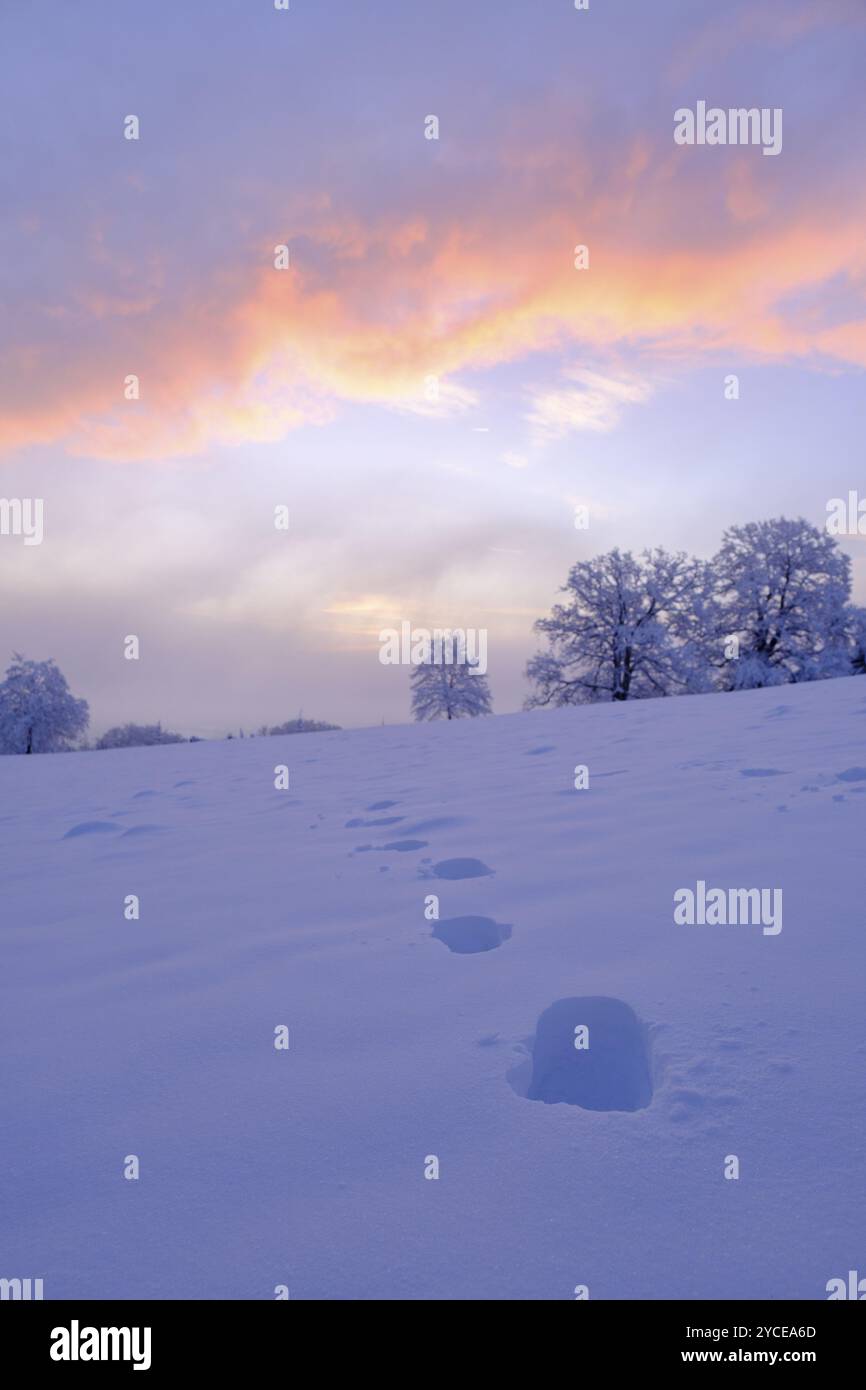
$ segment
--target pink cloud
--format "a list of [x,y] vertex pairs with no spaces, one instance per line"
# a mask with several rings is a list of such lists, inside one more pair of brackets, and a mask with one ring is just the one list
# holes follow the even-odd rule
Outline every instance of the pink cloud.
[[[425,412],[424,380],[434,374],[442,383],[442,411],[464,408],[476,398],[466,374],[525,359],[530,386],[533,353],[557,348],[567,361],[640,349],[641,359],[678,367],[724,352],[778,362],[823,359],[842,366],[866,366],[866,249],[862,236],[866,199],[854,182],[835,192],[832,220],[815,192],[799,193],[750,151],[720,151],[715,166],[694,156],[709,153],[650,144],[645,135],[604,153],[603,171],[550,143],[521,169],[514,146],[488,172],[486,185],[472,201],[365,218],[324,195],[310,197],[275,224],[291,228],[292,269],[273,269],[275,234],[227,251],[225,264],[191,263],[178,294],[158,247],[143,267],[112,249],[106,229],[91,232],[86,282],[53,292],[50,304],[23,304],[15,344],[1,354],[0,446],[7,450],[37,442],[58,442],[72,453],[118,460],[194,455],[214,443],[275,440],[302,423],[326,424],[349,402]],[[783,305],[796,293],[814,292],[842,273],[859,286],[848,325],[812,331]],[[620,403],[610,391],[592,418],[610,424]],[[586,386],[559,404],[566,415],[588,408]],[[591,246],[590,270],[575,271],[572,252],[579,241]],[[141,401],[123,400],[123,380],[131,372],[141,379]]]

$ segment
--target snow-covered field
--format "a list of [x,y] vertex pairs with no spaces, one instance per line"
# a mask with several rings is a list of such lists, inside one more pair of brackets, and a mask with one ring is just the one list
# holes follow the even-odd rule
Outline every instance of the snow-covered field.
[[[293,1299],[570,1299],[585,1284],[591,1298],[824,1298],[827,1280],[866,1267],[864,1200],[866,680],[853,678],[769,690],[525,714],[447,724],[1,760],[3,1117],[0,1277],[43,1277],[45,1298],[272,1298],[286,1284]],[[710,887],[782,889],[783,930],[772,936],[760,925],[675,925],[674,892],[702,880]],[[529,1098],[576,1095],[605,1109]],[[274,789],[274,766],[289,765],[290,790]],[[574,1027],[589,1025],[589,1051],[574,1049]],[[589,789],[573,789],[575,764],[589,767]],[[441,920],[425,920],[425,899],[438,894]],[[125,919],[124,900],[139,895],[140,920]],[[123,1177],[129,1155],[139,1158],[139,1180]],[[278,1027],[289,1027],[289,1049],[274,1047]],[[739,1158],[739,1179],[723,1176],[730,1155]]]

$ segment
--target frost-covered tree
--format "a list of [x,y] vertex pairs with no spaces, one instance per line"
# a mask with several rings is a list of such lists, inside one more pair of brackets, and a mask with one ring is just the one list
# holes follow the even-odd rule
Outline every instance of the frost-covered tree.
[[87,701],[72,696],[65,678],[52,659],[41,662],[26,660],[16,652],[0,687],[0,752],[14,754],[42,753],[67,750],[73,741],[84,733],[90,720]]
[[149,746],[181,743],[186,741],[182,735],[162,729],[161,722],[154,725],[140,725],[133,723],[128,723],[122,726],[116,726],[106,731],[95,744],[96,749],[108,749],[138,746]]
[[474,717],[492,714],[492,700],[487,678],[477,670],[477,662],[470,662],[456,644],[443,643],[441,660],[424,662],[414,667],[410,676],[413,718],[417,721],[445,718],[449,720],[464,717]]
[[728,663],[725,688],[738,689],[823,678],[850,672],[849,619],[850,562],[831,536],[802,519],[780,518],[729,528],[712,566],[724,630],[739,639],[739,660]]
[[860,607],[853,607],[851,611],[851,661],[852,669],[855,674],[866,674],[866,608]]
[[537,687],[526,703],[528,707],[648,698],[709,688],[701,646],[703,618],[695,599],[708,589],[704,565],[681,553],[672,555],[661,549],[646,551],[639,557],[615,549],[591,560],[575,563],[562,590],[568,601],[555,605],[550,616],[535,623],[535,630],[547,638],[550,650],[537,654],[527,665],[527,676]]

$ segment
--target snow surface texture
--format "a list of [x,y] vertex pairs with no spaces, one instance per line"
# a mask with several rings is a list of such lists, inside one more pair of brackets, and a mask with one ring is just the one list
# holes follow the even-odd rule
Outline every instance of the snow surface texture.
[[[866,1268],[863,1162],[866,1061],[864,858],[866,811],[866,681],[852,678],[793,687],[524,714],[458,723],[0,760],[3,919],[4,1114],[0,1276],[44,1278],[46,1298],[271,1298],[282,1283],[293,1298],[570,1299],[581,1283],[593,1298],[825,1298],[828,1279]],[[784,927],[674,925],[673,893],[702,879],[710,886],[782,888]],[[274,790],[274,765],[291,767],[291,789]],[[124,920],[126,895],[141,896],[141,920]],[[424,898],[439,895],[440,921],[424,920]],[[577,1025],[590,1027],[589,1053],[572,1047]],[[575,764],[589,766],[590,788],[573,789]],[[290,1049],[274,1049],[274,1028],[289,1026]],[[140,1179],[123,1178],[124,1158],[138,1155]],[[724,1179],[726,1156],[739,1157],[740,1179]],[[429,1155],[439,1158],[439,1180],[424,1178]]]

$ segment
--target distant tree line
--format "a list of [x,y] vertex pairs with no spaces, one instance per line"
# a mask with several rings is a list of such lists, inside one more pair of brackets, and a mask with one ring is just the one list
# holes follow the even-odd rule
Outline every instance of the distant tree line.
[[[188,738],[180,734],[163,728],[161,724],[139,724],[132,722],[110,728],[90,746],[83,737],[90,721],[87,701],[72,696],[65,678],[53,660],[31,661],[16,653],[0,687],[0,754],[25,754],[67,751],[104,750],[203,741],[194,735]],[[299,717],[277,726],[262,726],[258,732],[263,736],[337,730],[340,726]]]

